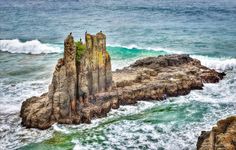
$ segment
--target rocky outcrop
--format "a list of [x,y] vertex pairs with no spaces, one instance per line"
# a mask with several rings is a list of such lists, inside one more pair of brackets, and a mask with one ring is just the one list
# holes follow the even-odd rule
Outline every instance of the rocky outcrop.
[[107,92],[111,89],[112,83],[112,78],[110,57],[106,49],[106,36],[100,32],[95,35],[85,34],[86,43],[83,44],[82,41],[75,42],[71,34],[64,40],[64,58],[59,59],[53,74],[52,83],[50,84],[48,93],[46,93],[39,97],[32,97],[23,102],[21,110],[22,124],[27,127],[33,127],[43,129],[50,127],[54,122],[69,124],[78,124],[82,122],[90,122],[92,117],[96,117],[105,116],[112,106],[118,104],[117,99],[110,100],[94,100],[94,94],[101,92]]
[[117,71],[113,73],[113,79],[116,85],[120,102],[122,104],[131,104],[135,103],[139,100],[161,100],[171,96],[175,96],[188,94],[191,90],[196,89],[202,89],[204,83],[213,83],[217,82],[223,78],[224,74],[220,73],[201,65],[200,61],[192,58],[187,55],[167,55],[163,56],[155,57],[150,57],[139,60],[132,64],[128,67]]
[[76,43],[70,33],[64,43],[64,57],[58,60],[48,92],[39,97],[32,97],[23,102],[21,110],[22,124],[27,127],[31,127],[43,129],[49,128],[54,122],[69,124],[90,123],[92,118],[103,117],[112,109],[116,109],[121,105],[133,104],[140,100],[162,100],[168,97],[188,94],[192,89],[202,89],[204,83],[215,83],[222,79],[224,75],[206,67],[201,65],[200,61],[192,58],[187,55],[168,55],[156,57],[150,57],[139,60],[125,68],[114,72],[111,71],[111,60],[106,48],[106,37],[101,31],[95,35],[85,34],[85,44],[81,40]]
[[202,132],[198,139],[197,145],[197,149],[200,150],[235,150],[236,148],[236,116],[232,116],[225,119],[218,121],[216,126],[211,129],[213,130],[209,131],[202,131]]

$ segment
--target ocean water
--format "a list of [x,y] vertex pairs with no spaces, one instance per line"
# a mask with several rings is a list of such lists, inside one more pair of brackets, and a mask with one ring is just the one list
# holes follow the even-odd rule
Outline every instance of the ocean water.
[[[236,1],[230,0],[164,0],[134,0],[108,0],[104,1],[92,0],[72,0],[68,2],[61,0],[10,0],[6,1],[0,0],[0,133],[0,149],[20,149],[25,150],[38,149],[72,149],[77,150],[86,149],[142,149],[175,150],[192,150],[196,148],[197,138],[203,130],[209,130],[219,119],[236,114],[236,9]],[[117,110],[112,110],[106,118],[92,120],[92,124],[70,125],[63,125],[55,124],[49,130],[26,129],[20,125],[21,120],[19,114],[21,103],[27,98],[46,92],[51,81],[53,70],[58,59],[63,56],[63,40],[71,31],[76,39],[83,38],[85,31],[94,34],[102,30],[107,36],[107,48],[111,56],[113,70],[127,66],[139,58],[176,53],[186,53],[200,60],[206,66],[226,73],[226,77],[217,84],[205,84],[204,89],[192,91],[189,95],[170,98],[164,101],[141,101],[131,106],[122,106]]]

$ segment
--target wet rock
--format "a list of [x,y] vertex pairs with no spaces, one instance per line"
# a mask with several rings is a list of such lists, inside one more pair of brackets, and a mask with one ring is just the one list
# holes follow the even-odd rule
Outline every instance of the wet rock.
[[32,97],[28,99],[22,103],[22,108],[20,114],[21,119],[22,117],[22,125],[28,127],[28,128],[35,127],[42,129],[45,129],[51,126],[54,123],[51,121],[52,104],[50,100],[48,99],[47,94],[47,93],[42,95],[39,97]]

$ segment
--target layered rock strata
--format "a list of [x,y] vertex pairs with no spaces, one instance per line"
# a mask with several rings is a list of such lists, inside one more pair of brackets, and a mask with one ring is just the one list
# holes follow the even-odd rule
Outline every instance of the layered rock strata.
[[202,131],[202,132],[198,139],[197,146],[197,150],[235,150],[236,148],[236,116],[232,116],[225,119],[218,121],[216,126],[213,127],[211,131]]
[[188,94],[193,89],[202,89],[204,83],[216,83],[223,78],[224,73],[220,73],[201,65],[200,61],[192,58],[187,55],[168,55],[156,57],[150,57],[139,60],[129,66],[114,72],[111,71],[111,60],[106,48],[106,37],[101,31],[95,35],[85,34],[85,43],[80,42],[74,42],[72,35],[68,35],[64,43],[64,58],[59,59],[53,74],[52,82],[49,87],[49,91],[39,97],[32,97],[23,102],[20,115],[22,118],[22,126],[44,129],[48,128],[54,123],[74,124],[85,123],[90,123],[92,118],[103,117],[112,109],[116,109],[121,105],[133,104],[140,100],[162,100],[168,97]]

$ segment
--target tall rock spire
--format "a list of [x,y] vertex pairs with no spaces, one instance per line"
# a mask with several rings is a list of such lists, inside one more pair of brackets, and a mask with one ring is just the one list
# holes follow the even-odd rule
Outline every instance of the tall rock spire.
[[[100,32],[95,35],[85,34],[85,44],[83,44],[81,40],[75,43],[71,32],[64,41],[64,57],[58,60],[49,89],[48,93],[43,95],[40,97],[27,100],[23,103],[21,112],[22,124],[28,127],[46,128],[55,122],[72,124],[73,123],[88,122],[90,121],[91,112],[93,112],[96,108],[98,116],[102,112],[101,108],[93,107],[93,103],[96,103],[96,99],[94,99],[94,95],[101,92],[107,92],[111,87],[112,82],[110,57],[106,50],[106,36]],[[44,117],[37,117],[37,112],[41,112],[39,115]],[[110,101],[108,107],[110,110]],[[43,105],[47,103],[47,107]],[[92,109],[87,109],[87,107]]]
[[106,36],[102,33],[101,32],[94,35],[86,34],[85,38],[86,44],[86,51],[80,61],[78,73],[79,75],[79,86],[83,92],[84,92],[88,95],[92,95],[101,92],[109,91],[111,87],[112,82],[111,65],[110,57],[107,51],[106,50]]
[[76,73],[77,75],[76,66],[76,50],[73,37],[70,33],[70,35],[68,35],[64,42],[64,58],[59,60],[53,75],[52,83],[49,87],[48,97],[52,102],[53,111],[52,114],[52,118],[56,120],[71,117],[72,113],[76,113],[76,107],[73,106],[76,104],[76,93],[77,91],[76,86],[77,82],[77,78]]
[[72,34],[69,34],[64,43],[64,59],[66,71],[66,78],[68,95],[70,100],[72,111],[76,111],[76,107],[75,107],[77,96],[76,98],[77,92],[77,78],[76,61],[76,49],[74,41]]

